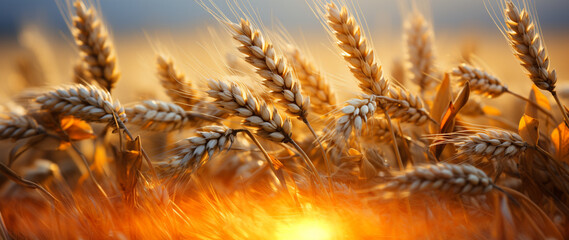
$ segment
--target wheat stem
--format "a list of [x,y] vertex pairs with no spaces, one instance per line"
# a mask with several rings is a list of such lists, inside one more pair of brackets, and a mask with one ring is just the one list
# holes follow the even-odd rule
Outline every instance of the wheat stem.
[[290,142],[294,147],[301,155],[306,165],[307,165],[314,176],[315,179],[317,183],[321,188],[322,189],[324,189],[324,186],[321,180],[319,174],[318,176],[318,171],[308,156],[302,149],[293,139],[289,139],[288,142]]
[[331,176],[331,163],[328,157],[320,140],[320,139],[311,125],[308,121],[305,121],[305,123],[313,135],[315,139],[318,143],[319,144],[319,148],[321,151],[322,156],[323,156],[326,168],[326,172],[328,180],[330,191],[330,193],[334,194],[332,193],[334,192],[333,188]]
[[236,129],[235,132],[242,132],[246,134],[255,144],[263,154],[267,161],[267,165],[268,165],[279,180],[281,184],[281,186],[286,193],[290,195],[284,176],[282,169],[276,169],[272,161],[270,156],[266,150],[265,150],[261,144],[256,138],[249,130],[245,129]]
[[524,101],[525,101],[535,107],[540,111],[549,117],[550,119],[555,121],[555,119],[553,115],[547,110],[542,107],[538,104],[525,97],[522,96],[508,89],[506,89],[506,92]]
[[566,110],[564,108],[558,97],[557,92],[555,90],[551,90],[553,91],[550,91],[556,102],[564,118],[564,121],[567,127],[569,127],[569,117]]
[[394,130],[393,123],[392,125],[391,119],[387,111],[383,106],[382,108],[383,112],[389,126],[389,128],[393,141],[394,155],[395,153],[397,160],[400,171],[401,170],[405,169],[404,168],[403,164],[399,150],[396,137]]

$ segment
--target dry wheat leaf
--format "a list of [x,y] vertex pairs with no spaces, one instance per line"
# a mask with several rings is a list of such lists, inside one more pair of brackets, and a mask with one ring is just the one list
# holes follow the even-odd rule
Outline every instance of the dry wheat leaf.
[[518,131],[523,140],[530,144],[532,146],[536,146],[538,142],[539,138],[539,121],[536,119],[524,114],[524,116],[520,119]]
[[[470,85],[467,81],[464,86],[459,93],[453,102],[450,103],[448,108],[446,112],[441,121],[441,125],[439,133],[443,134],[452,132],[454,130],[455,120],[456,116],[460,110],[468,101],[470,93]],[[438,159],[442,153],[446,144],[438,144],[434,146],[434,156]]]
[[551,139],[553,142],[556,149],[556,155],[558,159],[559,160],[564,162],[569,163],[569,129],[565,124],[564,122],[563,122],[559,124],[557,128],[555,128],[551,134]]
[[[532,102],[547,110],[551,111],[551,107],[549,101],[545,95],[534,85],[532,85],[532,89],[530,92],[528,99]],[[533,118],[539,119],[539,109],[534,105],[530,103],[526,103],[525,112],[525,114]]]
[[431,108],[431,116],[437,121],[441,122],[447,106],[448,108],[448,103],[452,101],[450,78],[448,73],[445,73],[442,81],[438,88],[433,104]]

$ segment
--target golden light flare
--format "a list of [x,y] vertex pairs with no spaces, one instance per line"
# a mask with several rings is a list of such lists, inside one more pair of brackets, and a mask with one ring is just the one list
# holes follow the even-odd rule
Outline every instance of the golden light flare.
[[292,239],[297,240],[327,240],[334,239],[336,234],[337,230],[332,224],[322,219],[310,218],[306,218],[288,225],[284,225],[278,228],[277,233],[277,240],[288,240]]

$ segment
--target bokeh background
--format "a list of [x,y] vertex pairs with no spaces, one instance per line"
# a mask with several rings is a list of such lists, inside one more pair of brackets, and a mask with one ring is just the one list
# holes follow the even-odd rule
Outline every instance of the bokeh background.
[[[198,85],[209,77],[220,77],[228,73],[223,68],[229,56],[242,57],[235,49],[231,38],[214,18],[195,1],[187,0],[158,1],[154,0],[103,0],[95,1],[112,33],[122,76],[115,93],[125,103],[147,98],[165,98],[155,77],[155,53],[165,52],[173,56],[181,70]],[[487,12],[484,0],[433,0],[429,1],[417,1],[421,10],[433,20],[436,39],[437,66],[444,70],[449,70],[460,62],[462,52],[466,50],[474,52],[482,65],[506,82],[510,89],[526,95],[531,86],[505,40]],[[73,43],[73,39],[64,20],[68,11],[65,1],[27,1],[3,0],[0,5],[0,78],[4,86],[0,91],[1,98],[10,98],[21,90],[16,61],[29,53],[30,43],[25,43],[26,29],[41,33],[38,43],[45,40],[43,62],[49,65],[46,86],[71,82],[73,64],[78,60],[78,54]],[[288,36],[304,49],[309,50],[316,63],[341,91],[340,100],[352,97],[357,93],[357,85],[321,24],[305,0],[250,0],[238,2],[242,8],[257,16],[253,18],[260,21],[266,34],[275,40],[280,39],[279,29],[281,25],[288,30]],[[372,39],[378,57],[389,74],[393,74],[398,62],[404,61],[402,35],[402,13],[409,9],[409,1],[384,0],[348,1],[367,24],[366,35]],[[553,67],[557,69],[562,93],[569,62],[569,50],[566,46],[569,34],[569,0],[540,0],[532,2],[537,10]],[[502,108],[506,116],[518,116],[522,109],[510,107],[522,102],[506,97],[503,101],[493,101],[492,104]],[[225,0],[214,0],[224,13],[230,13]]]

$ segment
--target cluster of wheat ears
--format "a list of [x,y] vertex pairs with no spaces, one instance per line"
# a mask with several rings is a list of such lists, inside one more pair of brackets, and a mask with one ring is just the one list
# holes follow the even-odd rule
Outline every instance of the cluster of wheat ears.
[[[569,128],[568,109],[563,106],[556,93],[557,74],[551,67],[535,14],[526,2],[500,1],[493,16],[531,82],[520,80],[520,84],[534,84],[530,95],[525,97],[508,89],[501,80],[469,60],[451,69],[444,69],[436,64],[433,27],[418,9],[409,11],[405,19],[404,38],[407,64],[404,77],[392,78],[387,75],[354,13],[340,4],[315,2],[313,10],[333,38],[360,91],[359,96],[341,103],[336,100],[338,92],[326,77],[325,70],[317,67],[318,59],[309,59],[307,53],[292,44],[276,46],[245,16],[238,21],[231,20],[214,6],[202,3],[230,34],[247,65],[226,63],[230,74],[222,79],[188,79],[169,55],[156,54],[156,77],[170,101],[151,99],[123,106],[111,93],[121,76],[113,44],[97,10],[93,6],[78,0],[69,6],[69,25],[80,55],[71,84],[50,89],[35,89],[16,96],[13,104],[5,105],[0,121],[0,139],[15,142],[6,153],[8,159],[0,165],[3,183],[0,232],[4,239],[105,239],[109,238],[176,239],[287,239],[295,224],[306,219],[327,222],[330,239],[427,238],[563,239],[569,236]],[[528,102],[518,125],[504,123],[504,127],[475,125],[470,119],[491,117],[474,95],[499,99],[505,93]],[[149,135],[148,142],[165,150],[160,156],[149,155],[142,142]],[[39,74],[21,66],[22,72],[30,87]],[[248,81],[260,81],[265,86],[254,88],[242,81],[244,75]],[[551,95],[560,109],[551,108],[547,94]]]

